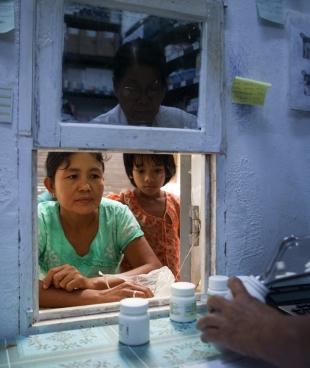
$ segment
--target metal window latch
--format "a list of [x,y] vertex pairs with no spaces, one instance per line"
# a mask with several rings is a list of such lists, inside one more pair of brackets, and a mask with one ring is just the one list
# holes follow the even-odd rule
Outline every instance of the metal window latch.
[[199,238],[201,226],[201,222],[199,216],[199,206],[197,205],[193,205],[195,206],[191,206],[190,211],[190,218],[191,228],[189,236],[189,241],[191,245],[195,246],[199,246]]

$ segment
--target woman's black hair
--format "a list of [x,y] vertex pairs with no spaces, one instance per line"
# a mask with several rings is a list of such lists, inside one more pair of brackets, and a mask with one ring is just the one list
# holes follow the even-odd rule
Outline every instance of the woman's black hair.
[[126,173],[132,185],[136,187],[135,182],[133,178],[133,171],[134,165],[138,166],[141,165],[141,160],[143,163],[143,157],[146,156],[153,160],[156,164],[164,166],[165,170],[165,178],[164,185],[168,183],[175,174],[176,172],[176,167],[174,157],[172,154],[135,154],[123,153],[123,160],[125,168]]
[[165,89],[167,86],[167,69],[165,55],[162,49],[159,44],[149,40],[138,38],[133,41],[127,42],[120,46],[114,57],[113,64],[113,84],[117,87],[118,83],[122,80],[126,72],[131,66],[136,65],[143,65],[151,67],[158,71],[162,85]]
[[[53,181],[54,181],[57,169],[64,163],[66,164],[66,169],[70,164],[70,157],[74,154],[79,152],[62,152],[56,151],[58,152],[48,152],[48,153],[45,164],[46,170],[46,176],[52,180]],[[91,152],[95,157],[98,162],[101,163],[104,173],[104,162],[106,158],[103,157],[102,153],[98,152],[94,152],[94,153]]]

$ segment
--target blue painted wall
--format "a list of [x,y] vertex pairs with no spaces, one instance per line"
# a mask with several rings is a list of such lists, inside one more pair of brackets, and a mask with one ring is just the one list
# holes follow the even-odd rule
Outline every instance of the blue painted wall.
[[18,56],[17,36],[13,31],[5,34],[0,34],[0,84],[12,87],[14,91],[14,99],[13,124],[0,124],[0,211],[1,215],[0,228],[0,336],[14,336],[18,330],[19,287],[19,277],[18,264],[19,254],[18,231],[18,208],[17,151],[17,140],[16,136],[17,130],[18,86],[18,68],[17,64]]
[[[289,52],[287,27],[279,28],[260,23],[257,18],[255,0],[226,0],[227,6],[225,20],[225,111],[224,115],[225,143],[225,153],[217,159],[218,178],[217,211],[217,239],[218,245],[217,264],[219,272],[233,274],[260,273],[273,252],[275,246],[281,237],[291,233],[302,234],[310,231],[309,209],[310,205],[310,114],[288,109],[289,82],[288,77],[288,60]],[[0,83],[13,85],[14,93],[14,120],[12,125],[0,124],[0,211],[2,218],[0,225],[0,337],[12,337],[18,333],[19,309],[18,305],[20,284],[18,268],[19,257],[18,228],[18,184],[17,125],[22,117],[18,115],[19,102],[18,97],[18,31],[0,35]],[[231,104],[230,94],[231,82],[235,74],[272,83],[272,87],[268,92],[265,106],[261,108]],[[310,13],[310,4],[308,0],[284,1],[288,8],[301,13]]]
[[[289,81],[289,33],[287,24],[282,28],[276,27],[258,20],[254,0],[225,1],[228,5],[225,18],[225,126],[226,146],[225,155],[218,158],[218,215],[217,222],[218,245],[217,264],[219,272],[230,274],[259,274],[264,268],[281,238],[292,233],[301,234],[310,233],[310,113],[291,110],[288,105]],[[268,91],[264,107],[256,107],[232,104],[230,96],[231,82],[236,75],[272,83],[272,87]],[[286,8],[285,12],[292,11],[310,15],[310,1],[292,1],[283,1]]]

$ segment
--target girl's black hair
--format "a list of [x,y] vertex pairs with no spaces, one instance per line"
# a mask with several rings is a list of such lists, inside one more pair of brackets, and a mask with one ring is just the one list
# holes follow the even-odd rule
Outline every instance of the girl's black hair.
[[138,38],[133,41],[127,42],[120,46],[114,57],[113,64],[113,78],[114,86],[118,87],[117,86],[124,76],[126,72],[131,66],[136,65],[145,65],[153,68],[158,71],[162,85],[165,89],[167,86],[167,69],[165,55],[162,49],[159,44],[149,40]]
[[176,172],[176,167],[174,157],[172,154],[135,154],[123,153],[123,160],[125,168],[126,173],[132,185],[136,187],[135,182],[133,178],[133,168],[135,164],[138,165],[143,161],[143,156],[147,156],[157,164],[159,165],[163,165],[165,169],[165,178],[164,185],[168,183],[175,174]]
[[[66,169],[70,164],[70,157],[77,152],[62,152],[56,151],[58,152],[49,152],[47,156],[45,164],[47,177],[54,181],[57,169],[64,163],[66,164]],[[104,167],[105,169],[104,163],[105,159],[102,154],[103,153],[97,152],[92,153],[93,154],[98,162],[101,163],[104,173]]]

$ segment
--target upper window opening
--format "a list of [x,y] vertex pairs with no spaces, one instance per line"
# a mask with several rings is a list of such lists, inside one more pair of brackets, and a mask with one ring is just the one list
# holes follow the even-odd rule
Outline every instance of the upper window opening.
[[67,1],[64,6],[64,44],[62,78],[62,107],[61,120],[96,124],[198,129],[197,119],[200,67],[201,33],[202,26],[200,22],[168,18],[76,3]]

